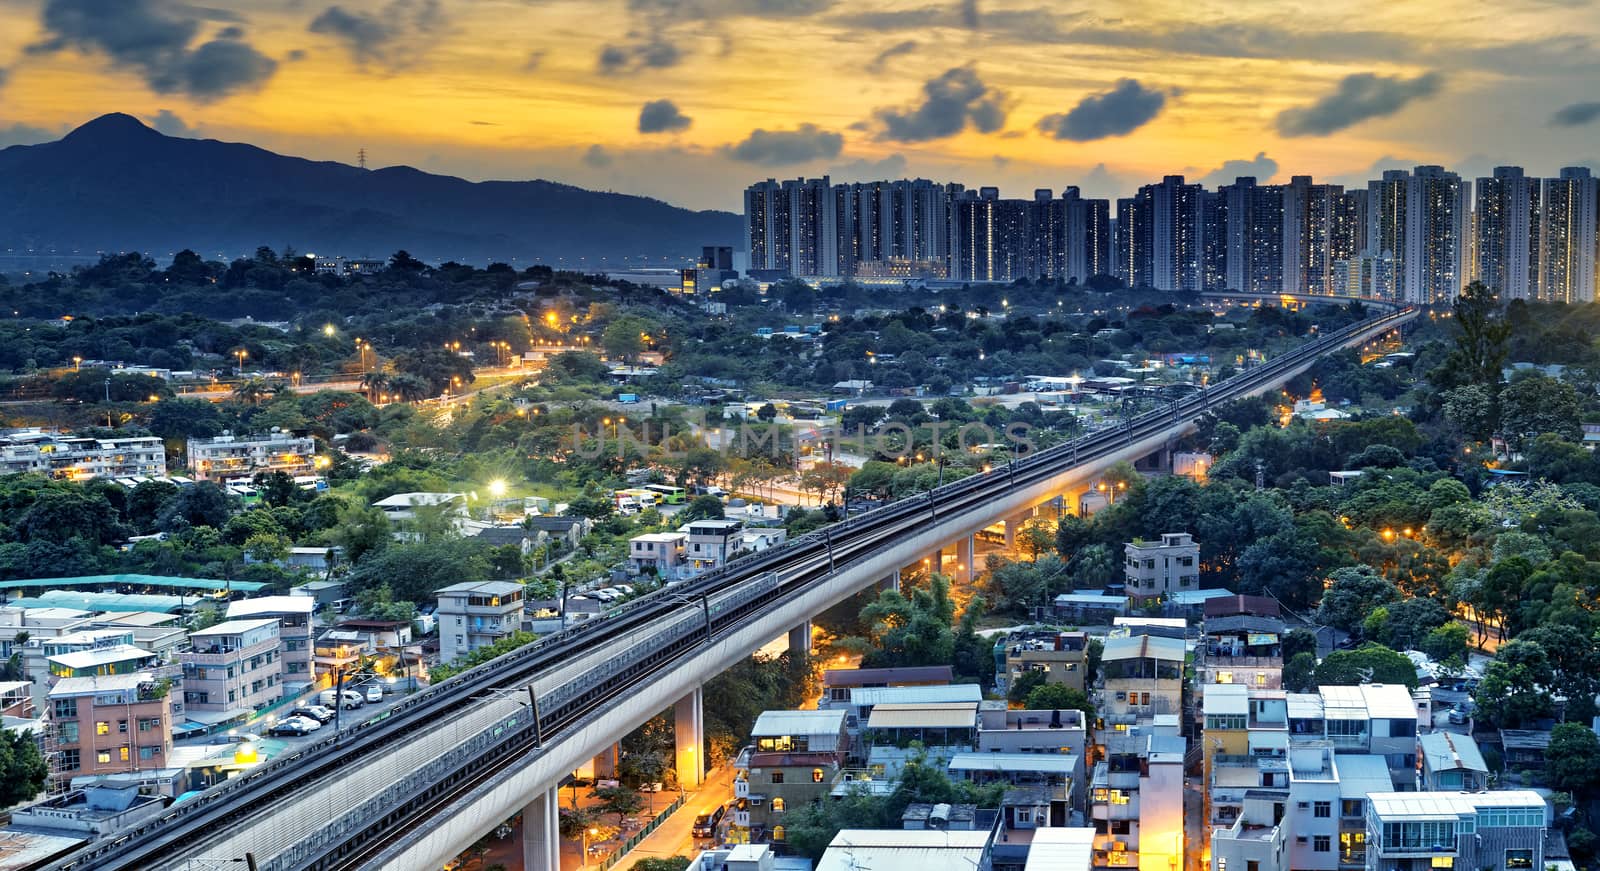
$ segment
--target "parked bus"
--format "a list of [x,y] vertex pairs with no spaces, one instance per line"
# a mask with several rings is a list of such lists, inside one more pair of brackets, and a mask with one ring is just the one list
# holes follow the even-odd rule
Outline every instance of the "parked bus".
[[682,487],[660,484],[653,484],[644,488],[658,495],[659,501],[669,504],[683,504],[686,500],[686,490]]

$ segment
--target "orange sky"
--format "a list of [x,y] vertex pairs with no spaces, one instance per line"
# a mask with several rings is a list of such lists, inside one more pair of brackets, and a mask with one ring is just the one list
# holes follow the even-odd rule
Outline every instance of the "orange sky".
[[[840,179],[915,176],[1000,186],[1009,195],[1079,183],[1091,194],[1111,197],[1168,172],[1286,178],[1298,172],[1354,183],[1381,166],[1436,162],[1474,176],[1499,163],[1518,163],[1539,174],[1598,159],[1600,5],[1579,0],[1504,0],[1498,3],[1125,0],[1116,4],[981,0],[441,0],[196,0],[1,0],[0,144],[45,140],[100,113],[122,110],[193,135],[252,142],[281,152],[351,162],[363,146],[372,166],[403,163],[471,178],[550,178],[590,187],[646,193],[693,207],[737,208],[742,186],[758,178],[832,173]],[[641,108],[655,100],[662,105],[641,132]]]

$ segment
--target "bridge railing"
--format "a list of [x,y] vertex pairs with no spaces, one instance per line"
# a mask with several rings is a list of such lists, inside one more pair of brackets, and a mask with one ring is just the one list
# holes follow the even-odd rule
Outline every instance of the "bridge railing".
[[625,841],[599,864],[600,871],[607,871],[621,861],[627,854],[660,826],[675,812],[684,805],[687,796],[681,793],[678,798],[657,815],[639,831]]

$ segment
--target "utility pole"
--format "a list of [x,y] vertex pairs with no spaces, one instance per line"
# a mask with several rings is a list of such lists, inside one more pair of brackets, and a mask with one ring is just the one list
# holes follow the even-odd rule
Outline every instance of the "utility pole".
[[358,168],[363,170],[367,169],[367,155],[364,147],[358,148]]

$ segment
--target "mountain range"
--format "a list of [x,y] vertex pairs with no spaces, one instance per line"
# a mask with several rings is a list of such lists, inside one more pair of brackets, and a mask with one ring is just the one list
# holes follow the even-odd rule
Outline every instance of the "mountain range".
[[0,248],[84,252],[142,250],[161,260],[186,247],[210,258],[243,255],[262,245],[328,254],[383,257],[401,248],[426,261],[542,263],[580,269],[663,258],[693,258],[704,245],[736,245],[742,231],[739,216],[728,212],[687,210],[645,197],[594,191],[544,180],[475,182],[401,166],[373,170],[277,154],[252,145],[165,136],[128,114],[114,113],[94,119],[54,142],[0,149]]

